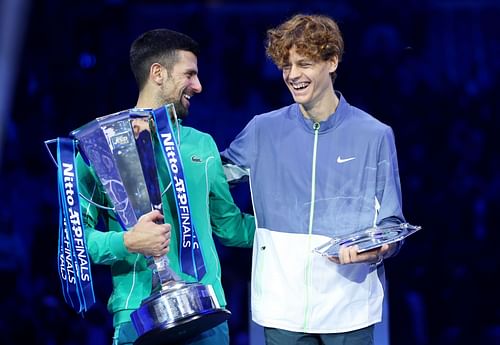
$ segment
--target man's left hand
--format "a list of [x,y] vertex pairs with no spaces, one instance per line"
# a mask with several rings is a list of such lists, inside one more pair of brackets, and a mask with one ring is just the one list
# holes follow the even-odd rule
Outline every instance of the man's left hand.
[[373,264],[381,262],[385,258],[390,256],[389,254],[393,252],[396,248],[397,244],[395,243],[385,244],[380,247],[367,251],[358,254],[359,249],[358,245],[350,246],[341,246],[339,250],[339,257],[328,257],[329,260],[338,264],[366,263],[370,263]]

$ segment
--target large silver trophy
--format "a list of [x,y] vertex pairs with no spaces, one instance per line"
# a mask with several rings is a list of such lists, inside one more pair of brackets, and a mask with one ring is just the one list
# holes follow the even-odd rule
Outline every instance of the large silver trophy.
[[401,241],[412,234],[421,229],[421,226],[417,226],[406,223],[401,223],[401,224],[371,227],[358,231],[335,237],[331,239],[322,245],[314,249],[315,252],[324,256],[339,257],[340,246],[347,246],[358,245],[358,253],[365,252],[380,247],[385,244],[395,243]]
[[[161,202],[161,193],[158,180],[157,165],[166,163],[155,161],[152,136],[155,132],[152,110],[141,110],[133,109],[105,116],[96,119],[72,132],[71,136],[77,140],[79,150],[97,175],[119,220],[127,230],[137,223],[139,217],[155,209],[162,211]],[[213,327],[229,318],[230,312],[219,305],[212,285],[182,282],[169,266],[167,256],[156,258],[148,257],[148,264],[153,273],[152,293],[131,316],[134,325],[139,336],[134,344],[139,345],[173,344],[185,340]]]

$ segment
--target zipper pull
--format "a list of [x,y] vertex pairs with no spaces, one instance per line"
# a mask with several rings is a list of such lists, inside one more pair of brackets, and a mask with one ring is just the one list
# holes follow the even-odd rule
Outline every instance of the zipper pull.
[[314,122],[313,125],[313,129],[316,131],[318,131],[320,127],[320,123],[318,122]]

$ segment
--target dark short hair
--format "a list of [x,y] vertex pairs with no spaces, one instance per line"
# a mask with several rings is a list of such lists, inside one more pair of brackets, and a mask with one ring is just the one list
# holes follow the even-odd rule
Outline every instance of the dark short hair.
[[177,61],[177,51],[187,51],[191,52],[197,56],[199,55],[199,44],[190,37],[182,33],[167,29],[155,29],[144,33],[135,40],[131,46],[129,56],[131,69],[140,90],[142,89],[146,82],[149,75],[149,70],[151,65],[156,62],[161,64],[169,71]]

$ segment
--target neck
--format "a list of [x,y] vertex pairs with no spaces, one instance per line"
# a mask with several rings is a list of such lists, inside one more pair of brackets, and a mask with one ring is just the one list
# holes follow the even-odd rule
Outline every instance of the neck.
[[324,121],[334,114],[338,106],[339,102],[337,95],[333,91],[332,97],[328,97],[323,100],[319,103],[314,105],[300,104],[300,108],[302,115],[306,118],[310,119],[315,122],[319,122]]
[[[136,103],[135,108],[144,109],[155,109],[159,108],[165,104],[154,99],[150,94],[140,93],[138,97],[138,99]],[[175,118],[171,117],[170,119],[173,123],[177,122]]]
[[148,85],[146,85],[139,93],[135,108],[150,108],[154,109],[158,108],[163,105],[163,104],[155,91],[150,89]]

